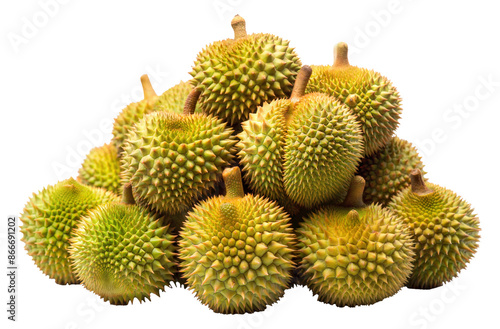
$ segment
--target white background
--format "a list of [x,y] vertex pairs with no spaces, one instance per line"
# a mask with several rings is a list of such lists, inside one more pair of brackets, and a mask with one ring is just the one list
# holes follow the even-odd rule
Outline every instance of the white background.
[[[90,146],[98,146],[111,139],[110,122],[127,103],[143,98],[138,78],[148,72],[158,93],[189,77],[188,73],[197,54],[207,43],[234,36],[229,21],[237,12],[246,19],[248,33],[269,32],[290,40],[304,64],[332,64],[333,45],[341,40],[349,43],[351,64],[374,69],[389,77],[401,93],[404,111],[397,135],[416,143],[424,160],[429,180],[454,190],[473,205],[480,219],[482,231],[479,250],[467,269],[448,285],[429,291],[403,289],[394,296],[374,305],[348,309],[319,303],[309,290],[302,287],[290,289],[280,301],[264,312],[241,316],[218,315],[199,303],[188,290],[178,288],[168,289],[150,302],[124,307],[113,307],[103,302],[81,286],[59,286],[39,271],[19,243],[18,320],[14,325],[6,320],[7,277],[2,273],[0,283],[1,327],[16,328],[136,328],[140,327],[227,328],[316,328],[348,326],[352,328],[498,328],[498,236],[500,229],[498,214],[498,162],[500,81],[499,10],[493,1],[310,1],[288,1],[212,0],[198,1],[71,1],[2,1],[0,7],[0,59],[1,152],[0,223],[4,223],[8,214],[20,214],[31,193],[76,174],[82,160]],[[6,265],[6,225],[2,224],[0,262],[3,269]],[[49,2],[58,6],[42,9]]]

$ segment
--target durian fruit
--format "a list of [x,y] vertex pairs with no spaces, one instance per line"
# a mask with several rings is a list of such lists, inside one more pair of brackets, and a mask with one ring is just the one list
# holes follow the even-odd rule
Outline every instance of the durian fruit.
[[239,167],[225,169],[223,176],[227,192],[226,196],[215,197],[198,204],[189,214],[180,235],[180,267],[187,281],[188,286],[202,303],[207,305],[216,313],[250,313],[263,310],[269,305],[277,301],[289,286],[293,267],[293,248],[295,238],[289,223],[289,215],[274,202],[262,197],[244,193]]
[[186,105],[183,114],[164,112],[155,112],[146,116],[135,125],[123,147],[121,168],[123,181],[132,183],[134,194],[138,203],[150,207],[156,211],[164,212],[169,215],[184,211],[200,197],[212,188],[220,177],[224,168],[230,164],[234,158],[236,139],[232,134],[233,130],[227,126],[223,121],[215,117],[202,114],[193,114],[200,93],[199,89],[194,89],[186,101]]
[[408,287],[418,289],[430,289],[440,286],[456,277],[460,271],[464,269],[478,248],[479,234],[479,220],[473,212],[471,205],[462,199],[452,191],[434,184],[424,182],[420,169],[415,169],[411,174],[411,187],[404,190],[397,194],[389,204],[389,208],[393,210],[397,215],[403,218],[416,242],[416,256],[413,274],[409,280]]
[[[154,108],[155,111],[162,111],[173,112],[181,114],[183,111],[183,107],[189,94],[193,89],[193,85],[189,82],[185,82],[181,81],[181,82],[174,86],[170,88],[161,95],[159,96]],[[195,110],[195,113],[201,112],[198,105]]]
[[93,148],[86,157],[82,164],[82,166],[79,170],[78,180],[86,185],[103,188],[116,194],[121,196],[120,163],[116,147],[112,144],[106,144],[102,146]]
[[206,113],[216,115],[233,125],[248,119],[248,115],[256,111],[258,106],[277,98],[289,97],[297,73],[301,66],[301,63],[293,48],[289,47],[289,42],[273,35],[263,33],[247,35],[244,19],[237,14],[231,22],[234,32],[234,38],[216,42],[208,46],[198,54],[190,74],[194,77],[193,82],[194,86],[201,87],[203,91],[200,100],[200,107]]
[[303,94],[311,73],[311,67],[303,66],[299,73],[290,99],[280,99],[263,105],[242,124],[243,131],[238,135],[240,141],[237,145],[239,151],[240,163],[243,167],[245,180],[256,193],[277,201],[293,214],[298,207],[311,208],[327,201],[341,202],[345,196],[363,153],[362,135],[360,127],[351,110],[332,97],[321,93]]
[[158,295],[174,278],[173,270],[175,266],[174,257],[174,238],[169,232],[169,227],[161,224],[161,220],[144,208],[137,206],[134,201],[130,184],[126,184],[124,188],[122,202],[109,203],[98,207],[85,216],[78,225],[70,242],[69,252],[75,274],[85,288],[95,293],[105,300],[114,305],[125,305],[136,298],[141,302],[149,298],[152,293]]
[[350,65],[348,59],[348,46],[344,43],[338,43],[335,48],[335,58],[333,66],[313,66],[313,74],[305,92],[320,92],[332,95],[351,108],[362,126],[365,140],[365,150],[366,156],[370,156],[382,147],[387,144],[397,127],[402,110],[399,93],[389,80],[378,72]]
[[413,169],[417,168],[423,171],[424,166],[416,148],[409,142],[394,136],[384,147],[371,156],[363,158],[359,167],[357,174],[363,177],[367,183],[364,192],[364,201],[368,203],[379,203],[383,206],[387,206],[390,200],[400,191],[406,188],[410,185],[410,174]]
[[132,103],[125,107],[115,119],[112,132],[113,134],[112,142],[118,150],[118,154],[120,155],[122,150],[122,146],[129,132],[135,123],[142,119],[147,114],[153,112],[157,101],[158,101],[158,97],[152,86],[148,76],[144,74],[141,78],[141,82],[144,94],[144,99],[141,101]]
[[118,197],[114,194],[104,189],[83,185],[71,178],[46,187],[40,192],[33,195],[26,205],[20,217],[23,236],[22,240],[25,244],[25,248],[41,271],[60,284],[74,284],[79,283],[72,270],[67,250],[72,232],[82,217],[86,215],[88,211],[106,203],[117,201]]
[[345,201],[339,206],[328,206],[316,211],[308,216],[297,231],[297,237],[299,241],[299,252],[301,279],[318,297],[319,301],[330,304],[353,307],[359,305],[370,305],[395,294],[405,285],[411,273],[414,256],[413,248],[414,242],[401,219],[389,210],[375,204],[366,206],[362,199],[364,180],[361,176],[355,176]]

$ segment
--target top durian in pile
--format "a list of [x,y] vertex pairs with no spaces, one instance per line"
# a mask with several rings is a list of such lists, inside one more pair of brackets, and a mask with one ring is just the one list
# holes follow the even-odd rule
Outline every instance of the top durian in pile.
[[247,35],[245,20],[237,14],[231,22],[234,32],[234,39],[228,39],[212,43],[199,53],[191,71],[193,86],[201,88],[200,107],[206,113],[215,115],[232,125],[248,119],[248,115],[256,111],[258,106],[277,98],[282,98],[290,96],[297,72],[301,68],[301,63],[293,48],[289,47],[289,41],[273,35],[260,33]]
[[[115,120],[112,143],[92,149],[79,170],[79,181],[69,179],[47,187],[29,200],[21,216],[23,239],[27,252],[43,272],[60,284],[79,283],[113,304],[126,304],[131,301],[148,299],[177,278],[216,313],[243,313],[259,311],[279,300],[294,280],[307,286],[324,302],[341,306],[368,305],[393,295],[402,287],[431,289],[453,279],[464,268],[478,248],[479,222],[470,205],[451,191],[423,180],[423,162],[412,144],[393,136],[401,114],[401,98],[392,83],[378,72],[349,65],[346,43],[336,45],[334,66],[304,66],[287,40],[264,33],[247,35],[244,20],[238,15],[232,20],[235,38],[214,42],[199,53],[193,66],[191,81],[180,83],[158,96],[146,75],[141,77],[145,100],[128,105]],[[174,241],[173,230],[180,231],[179,241]],[[291,224],[291,217],[296,225],[297,243]],[[123,202],[110,190],[119,194],[123,187]],[[244,174],[245,194],[240,169]]]

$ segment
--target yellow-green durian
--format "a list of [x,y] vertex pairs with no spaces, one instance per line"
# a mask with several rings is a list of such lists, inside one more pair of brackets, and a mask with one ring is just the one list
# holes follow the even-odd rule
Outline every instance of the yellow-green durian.
[[320,93],[303,94],[312,70],[309,66],[304,66],[299,73],[290,99],[279,99],[263,105],[242,124],[243,131],[238,135],[240,141],[237,145],[245,179],[253,191],[277,201],[292,213],[297,206],[311,208],[327,201],[341,202],[345,196],[363,153],[362,133],[359,125],[350,109],[331,96]]
[[376,204],[366,206],[362,200],[364,181],[361,176],[355,176],[345,202],[339,206],[327,206],[316,211],[308,216],[297,231],[297,237],[299,241],[299,254],[301,279],[318,297],[319,301],[340,306],[370,305],[395,294],[405,285],[411,273],[414,256],[413,248],[414,242],[402,219],[389,210]]
[[424,166],[416,148],[409,142],[394,136],[384,147],[371,156],[363,158],[359,167],[357,174],[363,177],[367,182],[363,197],[365,202],[370,203],[378,203],[383,206],[387,206],[391,199],[400,191],[406,188],[410,185],[410,176],[411,171],[417,168],[423,171]]
[[116,147],[112,144],[106,144],[100,147],[96,147],[91,150],[84,160],[80,169],[78,179],[84,184],[102,188],[121,196],[122,189],[120,175],[120,163]]
[[389,208],[393,210],[397,215],[403,218],[416,242],[416,256],[414,270],[407,287],[419,289],[429,289],[440,286],[456,277],[466,266],[478,248],[479,234],[479,220],[476,216],[470,204],[465,201],[452,191],[437,185],[425,182],[419,169],[415,169],[411,174],[411,186],[397,194],[389,204]]
[[313,67],[313,74],[305,92],[320,92],[332,95],[351,108],[361,124],[365,141],[365,153],[368,157],[388,143],[396,128],[402,111],[401,104],[401,99],[397,90],[387,78],[375,71],[350,65],[347,56],[348,46],[344,43],[338,43],[335,48],[335,58],[333,66],[318,65]]
[[123,147],[121,168],[123,181],[132,183],[134,194],[138,203],[145,205],[157,211],[171,215],[185,210],[212,188],[220,177],[224,168],[232,162],[235,151],[236,138],[232,134],[233,130],[227,126],[221,119],[203,114],[193,113],[200,93],[196,88],[191,93],[186,102],[185,112],[182,114],[158,111],[146,116],[135,125]]
[[89,211],[101,205],[119,200],[116,195],[103,189],[84,185],[71,178],[48,186],[38,193],[33,195],[26,205],[20,217],[23,236],[21,240],[25,243],[25,248],[41,271],[60,284],[74,284],[79,282],[72,269],[68,253],[69,241],[76,226]]
[[159,292],[174,279],[173,271],[175,267],[174,254],[174,237],[169,232],[169,227],[162,224],[162,220],[145,209],[135,204],[130,184],[124,186],[122,202],[109,203],[98,207],[87,214],[79,223],[70,242],[69,252],[75,274],[84,287],[114,305],[125,305],[136,298],[141,302],[146,299],[150,299],[151,293],[159,296]]
[[263,33],[247,35],[245,21],[237,14],[231,22],[235,34],[235,38],[216,42],[208,46],[198,54],[191,73],[193,85],[202,89],[202,94],[200,100],[200,107],[206,113],[215,115],[232,125],[248,119],[248,115],[256,111],[259,106],[275,99],[289,96],[298,71],[301,67],[301,63],[293,48],[289,47],[289,42],[273,35]]
[[180,267],[188,286],[202,302],[218,313],[250,313],[264,310],[266,306],[274,303],[283,295],[291,280],[291,272],[294,266],[292,259],[294,255],[293,249],[295,237],[289,223],[289,215],[275,202],[262,197],[244,193],[239,167],[225,169],[223,174],[227,192],[225,196],[214,197],[200,203],[189,213],[180,235]]

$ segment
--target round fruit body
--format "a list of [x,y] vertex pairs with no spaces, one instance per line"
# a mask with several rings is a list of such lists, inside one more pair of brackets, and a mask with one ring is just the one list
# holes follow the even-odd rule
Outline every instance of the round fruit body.
[[157,295],[173,280],[174,256],[174,237],[168,233],[168,226],[162,226],[161,221],[145,209],[135,205],[115,203],[104,205],[92,211],[79,223],[71,242],[70,253],[76,275],[87,289],[95,293],[113,305],[125,305],[136,298],[141,302],[149,298],[152,293]]
[[200,107],[206,113],[218,116],[232,125],[248,119],[248,115],[256,111],[259,106],[274,99],[288,97],[291,93],[293,84],[301,63],[293,48],[289,47],[289,42],[270,34],[258,34],[246,35],[245,24],[241,17],[237,16],[232,21],[233,29],[235,29],[235,38],[216,42],[208,46],[198,54],[191,73],[193,77],[192,84],[203,89],[200,99]]
[[174,214],[185,210],[201,196],[212,188],[226,166],[232,162],[236,141],[231,128],[227,128],[225,123],[215,117],[198,114],[184,115],[175,113],[155,112],[143,118],[136,124],[123,148],[121,169],[123,182],[132,182],[135,197],[140,204],[148,206],[157,211]]
[[[479,221],[470,205],[452,191],[434,184],[424,182],[419,171],[412,173],[412,186],[397,194],[390,203],[388,207],[404,220],[416,242],[415,250],[416,254],[415,264],[413,273],[408,283],[408,287],[419,289],[429,289],[440,286],[456,277],[462,269],[464,269],[478,248],[479,234]],[[418,175],[418,180],[414,177]]]
[[[228,192],[225,197],[214,197],[197,205],[189,214],[180,235],[180,266],[189,287],[202,302],[218,313],[250,313],[263,310],[281,297],[291,281],[294,236],[289,223],[289,216],[276,203],[264,198],[243,193],[240,176],[235,188],[226,184]],[[241,191],[234,194],[235,189]]]
[[330,206],[315,212],[305,219],[297,233],[299,244],[299,251],[301,280],[317,295],[319,300],[326,303],[341,306],[369,305],[393,295],[403,287],[411,274],[413,257],[413,242],[402,222],[395,214],[377,205],[372,205],[363,208],[341,207]]
[[20,217],[23,236],[22,240],[25,244],[25,248],[41,271],[60,284],[72,284],[79,283],[72,270],[68,253],[69,241],[74,229],[83,216],[90,210],[100,205],[111,202],[119,201],[117,196],[103,189],[82,185],[72,178],[44,188],[41,192],[34,194],[25,207]]
[[383,206],[387,206],[391,199],[399,192],[410,186],[410,179],[409,175],[416,167],[423,172],[424,166],[416,149],[412,144],[405,140],[393,137],[389,142],[372,156],[363,158],[359,167],[357,174],[363,177],[366,181],[366,185],[363,197],[364,201],[368,203],[378,203]]
[[103,188],[116,194],[121,195],[120,164],[116,147],[112,144],[106,144],[100,147],[97,147],[91,150],[83,162],[82,166],[79,170],[79,174],[78,178],[83,184]]

